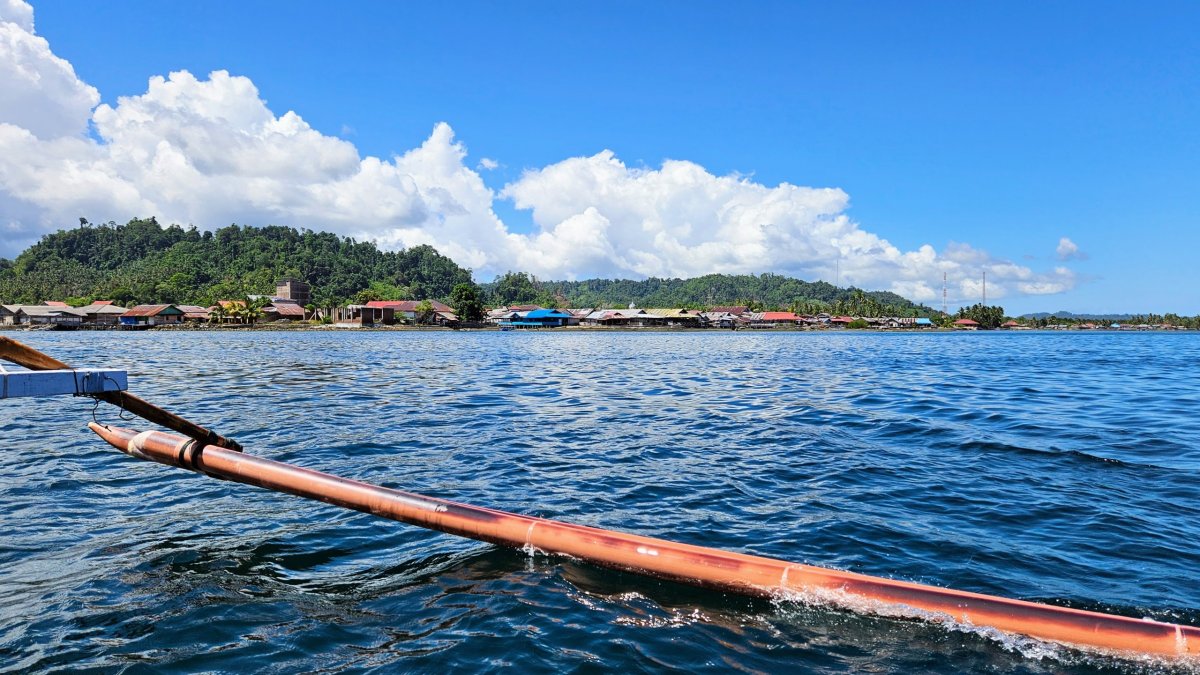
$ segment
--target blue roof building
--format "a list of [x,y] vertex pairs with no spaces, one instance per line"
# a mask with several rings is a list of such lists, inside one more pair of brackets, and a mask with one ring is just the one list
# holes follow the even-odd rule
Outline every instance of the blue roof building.
[[554,309],[537,309],[526,312],[517,312],[517,317],[510,320],[501,322],[501,326],[508,326],[525,328],[548,327],[557,327],[567,325],[568,320],[572,318],[571,314]]

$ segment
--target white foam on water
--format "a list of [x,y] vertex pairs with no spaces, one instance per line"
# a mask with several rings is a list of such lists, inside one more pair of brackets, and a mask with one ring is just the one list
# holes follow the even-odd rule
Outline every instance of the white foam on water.
[[617,624],[646,628],[680,628],[699,623],[712,623],[709,616],[699,610],[694,608],[688,611],[671,610],[667,616],[620,616],[613,621]]
[[1163,657],[1154,655],[1141,655],[1082,646],[1069,646],[961,621],[945,613],[933,612],[900,604],[879,601],[837,589],[809,589],[804,591],[775,589],[771,597],[772,604],[787,616],[790,606],[799,605],[812,608],[843,610],[862,615],[905,620],[914,620],[936,625],[950,631],[982,637],[1008,651],[1030,660],[1051,660],[1067,665],[1118,667],[1126,672],[1145,673],[1186,673],[1200,675],[1200,659]]

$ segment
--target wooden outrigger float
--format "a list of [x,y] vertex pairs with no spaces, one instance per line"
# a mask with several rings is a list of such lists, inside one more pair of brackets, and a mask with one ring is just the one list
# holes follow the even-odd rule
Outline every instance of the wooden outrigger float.
[[[841,571],[504,512],[381,487],[243,453],[237,445],[197,426],[190,439],[158,431],[139,432],[92,422],[89,427],[111,445],[132,456],[228,480],[308,498],[426,528],[500,545],[577,558],[602,566],[740,594],[767,597],[797,593],[837,605],[870,608],[866,611],[997,630],[1079,648],[1189,660],[1200,658],[1200,628],[997,597]],[[0,358],[10,358],[14,351],[0,342]]]

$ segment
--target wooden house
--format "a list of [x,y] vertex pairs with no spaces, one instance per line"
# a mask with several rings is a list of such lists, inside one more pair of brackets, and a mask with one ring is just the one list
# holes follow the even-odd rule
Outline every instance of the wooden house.
[[653,308],[646,310],[649,314],[662,317],[666,326],[670,326],[692,328],[698,328],[706,323],[703,313],[699,310],[666,308]]
[[78,308],[86,314],[85,323],[95,325],[103,325],[114,326],[118,324],[120,316],[128,311],[126,308],[115,305],[112,301],[97,301],[88,305]]
[[160,304],[158,305],[139,305],[130,309],[119,317],[120,326],[128,328],[145,328],[163,325],[177,325],[183,322],[184,312],[177,306],[173,304]]
[[193,323],[209,322],[211,316],[211,310],[207,307],[188,305],[178,305],[178,307],[183,313],[183,321]]
[[20,306],[21,305],[0,305],[0,325],[12,325],[16,324],[16,313]]
[[393,309],[389,307],[372,307],[368,305],[350,305],[333,309],[330,318],[335,325],[345,327],[370,327],[380,325],[391,325],[395,323],[395,314]]
[[418,316],[418,307],[425,301],[411,300],[401,301],[371,301],[367,303],[366,307],[391,310],[394,320],[403,320],[413,323],[422,320],[437,323],[436,313],[453,313],[454,309],[436,300],[427,300],[432,309],[431,316]]
[[268,321],[288,320],[295,321],[301,321],[305,319],[306,313],[304,307],[297,303],[283,298],[274,298],[271,304],[267,305],[262,308],[263,317]]
[[718,311],[708,311],[703,313],[703,317],[706,325],[712,327],[724,329],[732,329],[737,327],[737,315],[728,312]]
[[48,325],[59,328],[74,328],[82,324],[87,315],[82,311],[63,304],[62,306],[40,305],[23,305],[16,311],[14,323],[33,326],[40,325]]
[[500,322],[501,327],[533,328],[565,326],[572,317],[570,313],[554,309],[536,309],[525,311],[515,311],[511,313],[512,318]]

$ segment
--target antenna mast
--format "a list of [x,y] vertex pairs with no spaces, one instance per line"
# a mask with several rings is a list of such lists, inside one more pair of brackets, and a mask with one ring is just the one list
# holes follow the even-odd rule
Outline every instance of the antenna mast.
[[986,294],[986,271],[983,271],[982,276],[982,303],[985,307],[987,305]]

